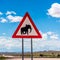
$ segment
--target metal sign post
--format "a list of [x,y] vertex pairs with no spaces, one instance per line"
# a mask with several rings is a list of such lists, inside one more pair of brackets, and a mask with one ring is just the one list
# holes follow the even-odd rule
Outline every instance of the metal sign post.
[[33,42],[31,37],[31,60],[33,60]]
[[24,60],[24,41],[22,37],[22,60]]
[[[24,41],[22,37],[22,60],[24,60]],[[31,37],[31,60],[33,60],[33,42]]]

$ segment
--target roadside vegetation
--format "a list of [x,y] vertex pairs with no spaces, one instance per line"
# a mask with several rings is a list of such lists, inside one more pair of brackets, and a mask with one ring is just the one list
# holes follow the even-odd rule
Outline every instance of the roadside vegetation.
[[[34,58],[60,58],[60,51],[42,51],[38,52],[34,52],[33,55]],[[13,52],[14,53],[9,53],[5,52],[7,53],[1,53],[0,56],[0,60],[6,60],[6,58],[10,59],[11,58],[15,58],[13,57],[17,58],[15,57],[19,58],[22,58],[22,54],[21,53],[17,53]],[[25,54],[24,52],[24,57],[27,58],[31,58],[31,53],[30,52],[26,52]],[[12,57],[8,57],[9,56],[14,56]],[[7,57],[5,57],[6,55]]]
[[[34,52],[33,55],[34,58],[60,58],[60,51],[42,51],[38,52]],[[29,53],[27,53],[23,56],[26,57],[31,57],[31,54]]]
[[7,57],[1,56],[0,55],[0,60],[6,60]]

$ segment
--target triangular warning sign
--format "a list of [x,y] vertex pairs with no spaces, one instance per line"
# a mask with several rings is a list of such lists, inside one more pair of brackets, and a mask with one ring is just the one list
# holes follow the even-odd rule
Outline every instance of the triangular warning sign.
[[42,37],[35,25],[28,13],[27,12],[18,26],[12,37],[13,38],[42,38]]

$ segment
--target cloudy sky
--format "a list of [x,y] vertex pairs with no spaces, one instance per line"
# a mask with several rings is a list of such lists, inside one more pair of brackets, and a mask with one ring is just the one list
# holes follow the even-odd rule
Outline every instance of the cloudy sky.
[[[42,34],[42,39],[33,39],[33,51],[41,51],[48,50],[46,51],[51,50],[55,50],[60,51],[60,1],[58,0],[46,0],[48,1],[44,0],[0,0],[0,52],[21,52],[21,43],[22,39],[13,39],[12,36],[18,25],[22,19],[26,12],[28,12],[33,20],[40,33]],[[28,39],[24,39],[24,51],[27,52],[25,51],[30,51],[30,41],[32,40]]]

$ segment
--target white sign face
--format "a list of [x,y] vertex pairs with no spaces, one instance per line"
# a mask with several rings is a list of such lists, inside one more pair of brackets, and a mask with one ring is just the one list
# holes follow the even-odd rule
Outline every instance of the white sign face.
[[23,35],[26,36],[24,35],[32,36],[30,35],[34,36],[35,35],[36,37],[37,34],[35,30],[30,21],[28,17],[26,17],[25,21],[24,21],[19,30],[17,33],[17,35]]

